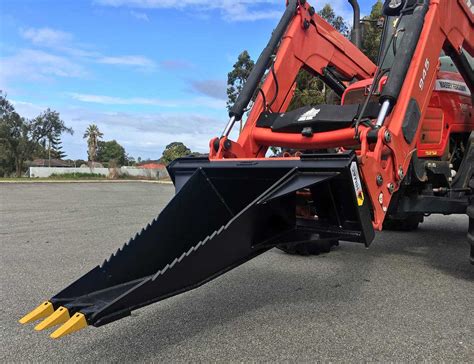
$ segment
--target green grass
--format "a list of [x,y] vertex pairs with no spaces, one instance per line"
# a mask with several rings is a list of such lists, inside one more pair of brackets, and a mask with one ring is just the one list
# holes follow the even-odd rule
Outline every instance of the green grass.
[[106,179],[106,176],[100,174],[90,173],[67,173],[65,174],[53,174],[48,178],[46,179],[63,180],[81,180],[88,179],[86,180],[97,179]]

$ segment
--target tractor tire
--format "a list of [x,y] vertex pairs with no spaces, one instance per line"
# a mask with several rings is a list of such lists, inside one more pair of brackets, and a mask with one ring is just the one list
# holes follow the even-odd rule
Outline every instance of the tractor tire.
[[324,253],[329,253],[332,247],[338,245],[338,240],[324,240],[326,241],[311,242],[307,242],[296,244],[283,244],[276,247],[288,254],[304,256],[317,255]]
[[416,230],[421,222],[423,222],[423,215],[419,214],[412,215],[402,218],[395,218],[387,216],[383,224],[383,229],[387,230],[398,231],[412,231]]
[[470,207],[469,205],[467,209],[467,214],[469,218],[469,225],[467,237],[468,238],[468,242],[470,245],[470,263],[474,265],[474,204],[472,199]]

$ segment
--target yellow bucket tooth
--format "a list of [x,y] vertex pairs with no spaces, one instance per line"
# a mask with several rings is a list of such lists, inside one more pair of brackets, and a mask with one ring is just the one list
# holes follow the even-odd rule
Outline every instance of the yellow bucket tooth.
[[48,317],[37,325],[34,330],[40,331],[63,323],[69,320],[70,316],[67,308],[61,306]]
[[24,324],[29,323],[37,320],[43,318],[50,316],[54,311],[54,309],[52,303],[48,301],[45,301],[40,305],[36,308],[24,316],[18,321],[22,324]]
[[56,330],[50,335],[51,338],[56,339],[84,328],[88,325],[84,314],[78,312],[72,316],[69,320]]

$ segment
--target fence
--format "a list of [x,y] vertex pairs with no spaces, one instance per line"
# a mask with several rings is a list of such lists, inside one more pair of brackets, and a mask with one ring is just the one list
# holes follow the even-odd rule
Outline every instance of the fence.
[[115,175],[124,176],[128,176],[137,178],[156,179],[165,179],[169,177],[166,169],[149,169],[128,167],[114,168],[94,168],[84,167],[80,168],[68,167],[29,167],[29,178],[47,178],[54,174],[60,175],[61,174],[85,173],[90,174],[98,174],[107,177]]

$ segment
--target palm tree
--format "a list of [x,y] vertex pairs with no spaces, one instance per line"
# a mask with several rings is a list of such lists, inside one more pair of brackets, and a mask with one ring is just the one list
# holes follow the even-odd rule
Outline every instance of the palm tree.
[[95,156],[96,158],[97,153],[98,141],[103,137],[103,133],[99,130],[96,124],[90,124],[86,130],[83,137],[84,139],[87,138],[88,148],[88,153],[89,161],[91,161],[93,166]]

